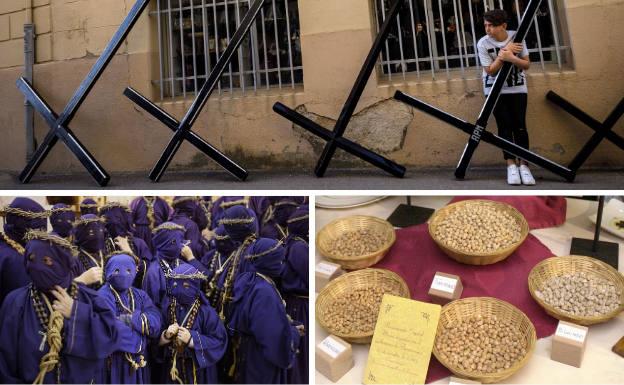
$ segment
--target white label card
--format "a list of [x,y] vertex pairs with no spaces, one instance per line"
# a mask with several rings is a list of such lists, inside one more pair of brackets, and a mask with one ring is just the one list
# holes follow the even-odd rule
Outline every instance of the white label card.
[[565,338],[576,341],[580,343],[583,343],[585,339],[587,334],[587,330],[575,327],[565,324],[559,323],[556,331],[556,335]]
[[318,347],[333,358],[337,358],[339,354],[343,352],[346,348],[345,346],[339,343],[334,339],[330,336],[329,336],[319,343]]
[[339,267],[340,266],[330,264],[323,262],[321,262],[316,265],[316,271],[323,274],[330,276],[335,273],[335,272]]
[[456,279],[438,275],[435,275],[431,287],[433,289],[450,293],[453,294],[457,285],[457,281]]

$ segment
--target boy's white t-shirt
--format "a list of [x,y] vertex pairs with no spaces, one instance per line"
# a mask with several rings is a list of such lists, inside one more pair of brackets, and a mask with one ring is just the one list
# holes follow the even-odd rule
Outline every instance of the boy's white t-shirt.
[[[489,67],[496,59],[500,50],[512,41],[517,31],[507,31],[508,35],[507,39],[500,42],[486,35],[480,39],[477,45],[478,53],[482,67]],[[527,93],[526,77],[524,71],[516,66],[513,66],[512,70],[500,93],[504,94]],[[492,86],[493,86],[496,76],[488,75],[484,68],[482,75],[485,95],[489,95]],[[529,53],[525,43],[523,41],[522,46],[522,51],[519,56],[526,57]]]

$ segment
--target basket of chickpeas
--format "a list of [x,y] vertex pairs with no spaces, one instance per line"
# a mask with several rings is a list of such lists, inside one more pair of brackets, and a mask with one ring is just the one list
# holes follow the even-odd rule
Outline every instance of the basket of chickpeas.
[[500,202],[485,200],[466,200],[451,204],[436,211],[430,219],[428,228],[430,236],[445,254],[459,262],[474,265],[488,265],[504,260],[516,250],[528,236],[529,230],[527,221],[519,211],[510,205]]
[[583,256],[561,256],[546,259],[537,264],[531,271],[528,278],[529,291],[536,302],[545,309],[548,314],[558,319],[586,326],[608,321],[624,311],[624,276],[619,272],[609,265],[594,258]]
[[380,261],[390,249],[396,240],[395,230],[389,222],[380,218],[369,216],[359,215],[336,219],[322,228],[317,235],[316,245],[320,253],[329,261],[340,265],[347,270],[363,269],[373,265]]
[[330,333],[352,343],[371,343],[383,295],[389,294],[410,299],[410,291],[404,280],[397,274],[388,270],[368,268],[345,274],[331,281],[319,294],[316,301],[316,317],[321,326]]
[[483,383],[498,383],[509,377],[525,365],[533,352],[536,341],[536,331],[528,317],[521,311],[507,302],[492,297],[473,297],[453,301],[446,305],[442,309],[433,350],[433,353],[440,363],[458,376]]

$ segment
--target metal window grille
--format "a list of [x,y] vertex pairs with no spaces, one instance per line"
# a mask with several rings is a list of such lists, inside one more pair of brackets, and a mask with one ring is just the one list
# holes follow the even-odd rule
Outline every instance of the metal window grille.
[[[160,89],[160,99],[168,98],[185,97],[198,91],[201,87],[218,59],[229,43],[231,37],[250,6],[251,0],[157,0],[156,10],[150,14],[157,19],[159,54],[159,64],[160,80],[156,82]],[[261,88],[282,87],[294,87],[303,80],[297,0],[273,0],[266,3],[249,34],[219,81],[217,88],[219,93],[241,90],[243,94],[251,90],[255,91]]]
[[[509,16],[508,30],[515,30],[518,26],[528,0],[407,0],[409,3],[399,15],[382,52],[379,68],[389,81],[394,76],[402,76],[404,80],[407,73],[415,72],[419,78],[422,73],[435,79],[437,75],[445,72],[448,78],[452,71],[461,71],[461,77],[479,77],[482,71],[476,51],[477,42],[485,35],[483,16],[486,11],[497,8],[506,10]],[[543,71],[550,62],[560,70],[571,54],[569,46],[563,44],[559,0],[543,0],[525,41],[531,62],[539,62]],[[393,0],[374,0],[377,25],[380,27]]]

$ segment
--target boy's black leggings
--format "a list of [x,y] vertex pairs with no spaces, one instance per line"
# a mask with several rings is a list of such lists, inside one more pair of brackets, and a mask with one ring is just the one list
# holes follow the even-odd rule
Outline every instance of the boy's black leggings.
[[[516,144],[526,149],[529,149],[529,139],[526,125],[527,93],[519,93],[517,94],[501,94],[497,104],[493,112],[497,123],[499,136]],[[517,159],[513,155],[503,151],[504,159]]]

